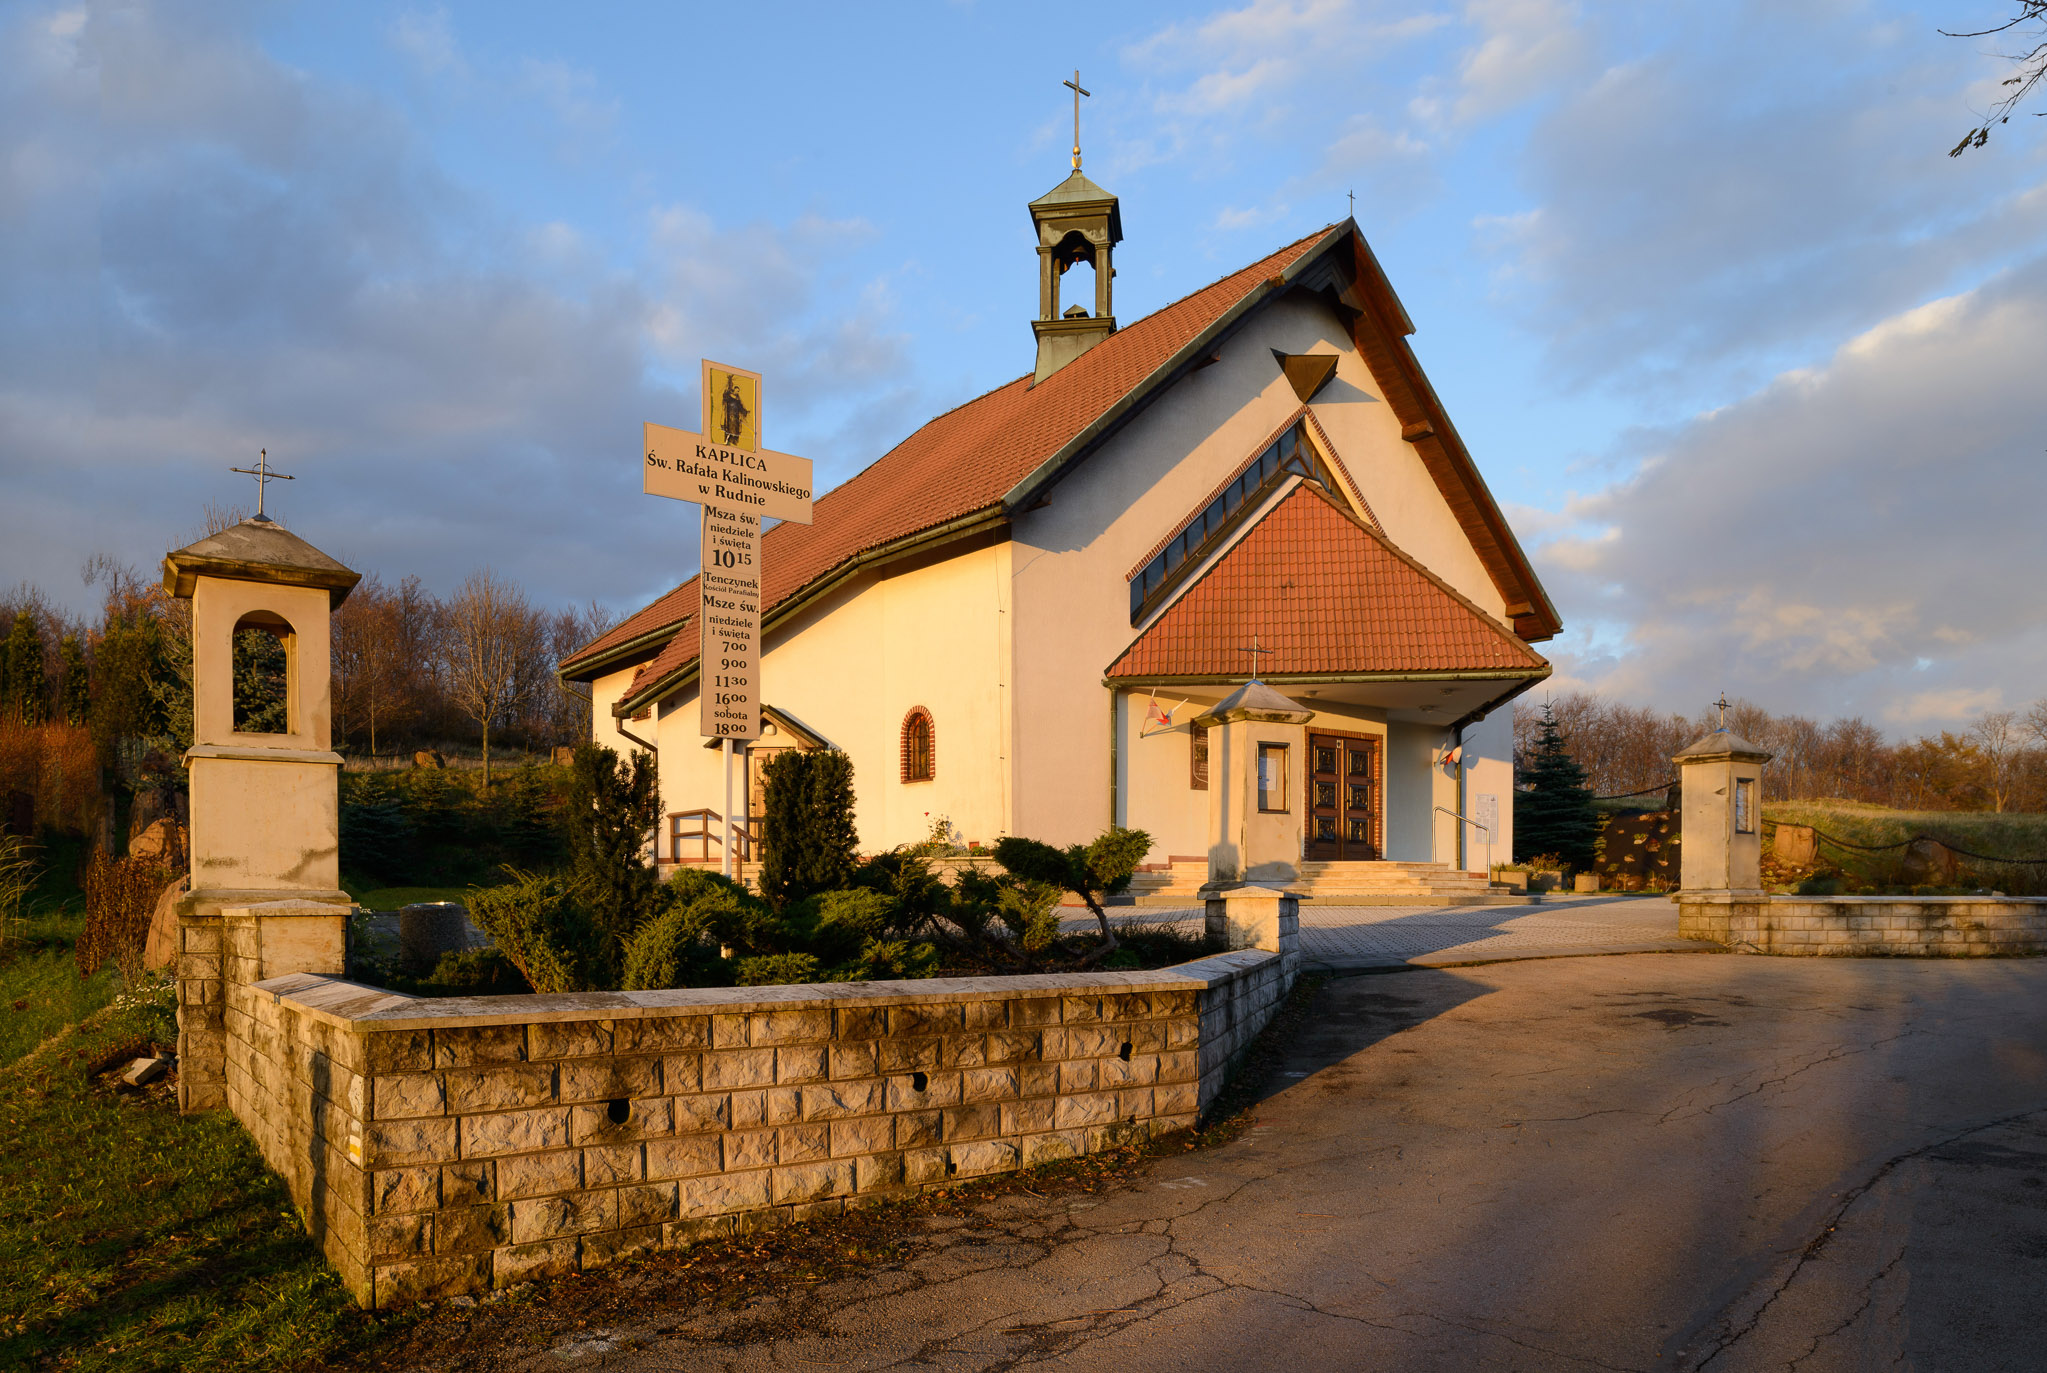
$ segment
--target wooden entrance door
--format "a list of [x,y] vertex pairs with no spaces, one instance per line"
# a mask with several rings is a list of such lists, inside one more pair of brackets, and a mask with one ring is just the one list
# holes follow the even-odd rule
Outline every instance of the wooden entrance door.
[[1381,857],[1383,794],[1379,739],[1367,735],[1311,734],[1309,741],[1308,824],[1306,858],[1317,861],[1376,860]]

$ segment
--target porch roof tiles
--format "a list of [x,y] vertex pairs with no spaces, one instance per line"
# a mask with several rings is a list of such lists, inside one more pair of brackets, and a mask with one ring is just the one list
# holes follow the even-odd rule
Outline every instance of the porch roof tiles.
[[1244,646],[1256,639],[1273,654],[1260,658],[1259,677],[1525,671],[1534,677],[1549,664],[1520,638],[1339,505],[1319,485],[1303,482],[1276,505],[1137,638],[1106,672],[1111,679],[1236,678],[1245,672]]

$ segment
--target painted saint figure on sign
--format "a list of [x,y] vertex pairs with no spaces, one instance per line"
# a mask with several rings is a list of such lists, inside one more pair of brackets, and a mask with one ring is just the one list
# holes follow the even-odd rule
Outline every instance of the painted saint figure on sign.
[[749,411],[740,392],[738,377],[728,374],[720,403],[720,425],[724,443],[728,446],[740,446]]

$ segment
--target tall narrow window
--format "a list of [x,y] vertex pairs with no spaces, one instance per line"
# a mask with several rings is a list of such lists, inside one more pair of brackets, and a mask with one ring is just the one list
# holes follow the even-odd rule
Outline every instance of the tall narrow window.
[[1744,834],[1756,832],[1753,795],[1754,779],[1740,778],[1734,781],[1734,829],[1736,833]]
[[930,781],[935,775],[935,733],[931,715],[922,706],[912,710],[903,721],[901,736],[901,780],[905,782]]
[[1286,765],[1288,745],[1276,743],[1259,743],[1257,751],[1257,763],[1258,807],[1261,812],[1284,812],[1288,810]]
[[1209,746],[1208,729],[1198,725],[1191,725],[1189,737],[1190,749],[1190,790],[1207,790],[1209,786]]

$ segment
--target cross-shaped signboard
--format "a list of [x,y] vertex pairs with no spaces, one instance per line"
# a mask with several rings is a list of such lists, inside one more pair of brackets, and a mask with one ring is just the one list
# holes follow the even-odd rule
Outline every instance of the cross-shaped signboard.
[[710,738],[750,741],[760,735],[759,646],[761,608],[761,520],[767,518],[808,524],[811,520],[811,461],[760,447],[760,375],[707,360],[703,362],[703,433],[694,433],[651,423],[644,425],[644,492],[701,505],[699,648],[700,731]]
[[809,460],[760,447],[760,374],[703,360],[701,434],[649,423],[644,426],[643,491],[701,506],[699,644],[700,732],[723,741],[725,772],[722,865],[725,876],[733,877],[734,743],[760,737],[760,634],[762,603],[761,521],[765,518],[811,523],[812,464]]

